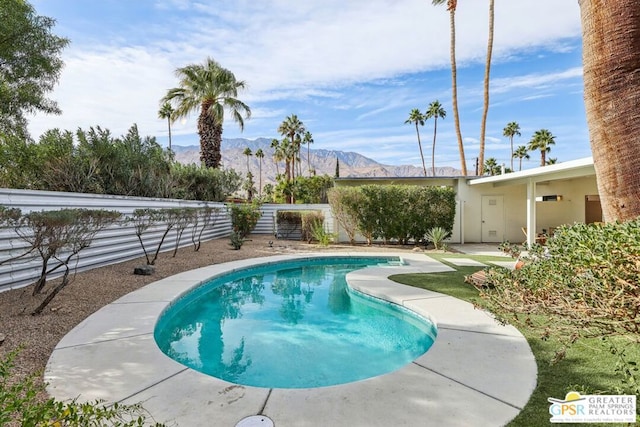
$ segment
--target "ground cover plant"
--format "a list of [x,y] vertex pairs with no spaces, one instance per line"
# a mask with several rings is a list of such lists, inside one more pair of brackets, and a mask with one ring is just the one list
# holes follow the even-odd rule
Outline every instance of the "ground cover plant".
[[[625,346],[628,341],[628,335],[609,336],[604,339],[600,336],[583,337],[567,347],[566,335],[551,333],[557,330],[558,320],[546,314],[530,314],[526,316],[520,315],[517,322],[513,315],[507,319],[514,323],[526,338],[535,356],[538,370],[537,386],[527,404],[519,415],[509,423],[510,427],[540,425],[548,425],[550,420],[548,397],[562,398],[569,391],[576,391],[582,394],[634,394],[628,375],[624,372],[624,367],[635,366],[626,364],[621,360],[632,361],[640,360],[640,346]],[[422,274],[411,274],[392,276],[391,279],[401,283],[443,293],[476,304],[482,304],[481,292],[471,285],[464,282],[465,277],[483,268],[458,266],[445,262],[443,258],[461,257],[473,259],[489,265],[492,260],[505,260],[496,257],[430,253],[429,256],[451,266],[455,270],[450,272]],[[505,275],[509,274],[506,269],[495,269]],[[619,348],[624,348],[624,355],[620,354]],[[611,426],[616,424],[605,424]]]

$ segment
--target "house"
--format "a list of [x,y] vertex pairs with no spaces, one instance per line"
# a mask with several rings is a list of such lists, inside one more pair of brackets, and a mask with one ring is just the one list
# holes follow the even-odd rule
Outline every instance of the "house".
[[[597,187],[593,159],[590,157],[522,171],[487,177],[365,178],[338,178],[335,186],[349,186],[371,184],[396,184],[442,186],[448,186],[455,189],[457,196],[456,218],[451,239],[452,243],[478,242],[487,243],[499,243],[504,241],[533,243],[538,235],[549,234],[558,226],[578,222],[594,223],[602,221],[602,213]],[[534,230],[534,234],[527,231]]]

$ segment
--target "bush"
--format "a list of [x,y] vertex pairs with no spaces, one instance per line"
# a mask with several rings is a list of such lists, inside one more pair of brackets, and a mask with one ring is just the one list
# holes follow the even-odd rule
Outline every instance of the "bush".
[[316,237],[314,231],[319,228],[324,229],[324,214],[319,211],[305,211],[301,213],[301,224],[302,234],[301,239],[310,243]]
[[139,405],[107,404],[101,401],[96,401],[85,403],[80,403],[75,400],[63,402],[50,398],[43,400],[38,397],[45,393],[45,386],[37,382],[38,375],[34,374],[16,380],[18,374],[14,372],[14,366],[13,362],[17,352],[13,352],[0,359],[0,425],[5,425],[12,421],[24,426],[98,426],[115,425],[124,427],[143,426],[153,425],[159,427],[163,425],[152,420],[148,413]]
[[443,227],[435,227],[431,229],[426,233],[426,240],[432,242],[436,250],[442,249],[444,240],[450,236],[450,232],[446,231]]
[[416,244],[424,240],[428,231],[435,227],[440,227],[450,234],[453,228],[456,207],[454,190],[450,188],[389,185],[384,186],[368,185],[354,188],[336,188],[329,193],[333,212],[337,214],[338,221],[347,231],[351,240],[354,236],[352,224],[357,224],[357,229],[367,240],[369,244],[375,239],[383,238],[385,242],[396,241],[406,245],[411,239]]
[[[556,335],[568,345],[581,337],[599,337],[622,336],[633,345],[640,343],[640,253],[640,218],[630,222],[599,225],[577,224],[558,228],[553,237],[547,240],[546,248],[535,247],[530,250],[530,255],[520,270],[495,269],[494,280],[495,290],[482,292],[482,304],[504,319],[517,319],[522,315],[540,314],[553,319],[554,329],[546,331],[547,336]],[[633,393],[640,394],[640,380],[637,376],[637,367],[633,361],[625,361],[620,369]],[[624,359],[624,349],[614,349],[615,353]]]
[[223,201],[229,196],[239,190],[241,186],[242,180],[241,176],[233,170],[224,170],[204,167],[193,164],[185,165],[174,163],[171,167],[171,176],[174,186],[170,197],[190,200],[213,201]]
[[260,205],[256,203],[252,203],[250,204],[246,203],[244,204],[235,204],[229,205],[231,215],[232,227],[234,232],[238,232],[241,238],[243,238],[250,234],[253,230],[262,214],[260,210]]

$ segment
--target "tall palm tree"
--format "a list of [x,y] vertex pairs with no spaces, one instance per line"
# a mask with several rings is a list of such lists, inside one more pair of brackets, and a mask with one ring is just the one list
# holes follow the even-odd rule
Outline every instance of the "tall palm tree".
[[546,166],[546,153],[550,152],[551,146],[555,144],[555,136],[553,136],[549,130],[545,129],[541,129],[535,132],[528,146],[528,150],[534,151],[536,150],[540,150],[541,156],[541,161],[540,166]]
[[521,136],[520,127],[517,122],[509,122],[503,130],[503,136],[510,137],[511,157],[511,170],[513,170],[513,159],[514,155],[513,144],[513,140],[514,136]]
[[172,105],[168,102],[164,102],[161,107],[158,113],[158,117],[162,119],[167,119],[168,123],[168,130],[169,144],[168,148],[170,152],[172,149],[172,141],[171,128],[172,116],[174,112]]
[[250,107],[238,99],[238,92],[246,86],[245,82],[237,80],[234,74],[211,58],[207,58],[204,64],[191,64],[176,70],[176,75],[179,79],[179,87],[169,89],[162,102],[171,102],[176,106],[173,119],[185,117],[193,111],[200,110],[198,121],[198,133],[200,137],[201,153],[201,160],[207,167],[216,168],[220,166],[221,160],[221,144],[225,111],[229,111],[234,121],[238,123],[242,131],[244,127],[244,118],[250,118],[251,112]]
[[515,157],[519,159],[519,169],[521,172],[522,168],[522,159],[530,159],[530,155],[528,153],[527,147],[525,146],[520,146],[514,151],[513,152],[512,157]]
[[437,127],[437,119],[440,118],[444,119],[446,116],[446,112],[438,100],[434,100],[436,101],[431,102],[427,108],[425,115],[425,119],[434,118],[434,131],[432,147],[432,173],[435,177],[435,150]]
[[273,159],[276,167],[276,177],[280,175],[279,168],[279,162],[283,160],[282,151],[280,148],[280,141],[277,139],[272,139],[270,146],[274,151],[273,155]]
[[[482,175],[482,170],[484,159],[486,124],[489,106],[489,87],[491,63],[494,31],[494,0],[489,0],[489,26],[488,37],[487,54],[485,66],[484,83],[484,103],[481,124],[479,155],[480,175]],[[513,170],[513,165],[511,165],[511,169]]]
[[247,173],[250,173],[250,163],[249,165],[250,158],[253,154],[251,149],[248,147],[246,147],[242,154],[246,156],[247,158]]
[[255,153],[255,157],[258,158],[259,162],[259,187],[258,189],[259,193],[259,197],[261,197],[262,189],[262,164],[264,156],[264,153],[262,149],[258,149]]
[[310,146],[314,141],[312,135],[309,131],[306,131],[304,135],[303,142],[303,143],[307,145],[307,156],[308,170],[309,176],[312,176],[310,164]]
[[294,154],[291,158],[291,171],[292,175],[291,180],[295,180],[295,160],[298,156],[300,145],[302,141],[302,136],[306,131],[303,122],[298,119],[297,115],[292,114],[283,121],[278,128],[278,132],[284,137],[288,138],[293,150]]
[[421,142],[418,125],[424,126],[425,120],[425,116],[421,113],[419,109],[415,108],[410,111],[408,119],[403,123],[407,124],[410,123],[415,124],[415,128],[416,130],[419,147],[420,154],[422,162],[424,174],[426,178],[427,174],[423,152]]
[[457,91],[457,73],[455,47],[455,14],[457,6],[457,0],[432,0],[432,5],[441,5],[446,3],[450,18],[450,53],[451,61],[452,83],[452,104],[454,116],[454,120],[457,138],[461,164],[462,175],[466,177],[467,171],[466,162],[462,137],[458,110]]
[[605,3],[594,0],[579,0],[582,24],[584,92],[586,115],[604,220],[608,222],[629,220],[640,216],[640,167],[640,121],[638,117],[638,94],[640,90],[640,52],[640,32],[638,28],[638,20],[640,16],[640,3],[636,0],[621,0]]

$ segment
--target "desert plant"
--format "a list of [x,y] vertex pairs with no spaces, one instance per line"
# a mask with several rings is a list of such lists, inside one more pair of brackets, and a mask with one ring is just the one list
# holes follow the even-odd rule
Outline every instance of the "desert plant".
[[434,227],[427,231],[425,236],[427,240],[433,243],[435,249],[438,250],[443,249],[444,245],[443,241],[450,236],[450,232],[441,227]]
[[230,244],[233,248],[235,250],[240,250],[245,240],[241,232],[237,231],[233,231],[230,236]]
[[[132,218],[138,239],[142,247],[148,265],[154,265],[159,255],[162,246],[167,235],[174,226],[180,221],[181,213],[181,208],[161,209],[152,209],[146,208],[144,209],[138,209],[134,210]],[[146,248],[142,238],[142,234],[153,225],[164,224],[164,231],[160,241],[152,257]]]
[[305,211],[301,213],[301,226],[302,234],[301,239],[310,243],[315,237],[315,231],[319,228],[323,229],[324,221],[324,214],[319,211]]
[[202,235],[205,229],[214,226],[216,222],[221,209],[217,207],[204,206],[205,207],[197,211],[194,216],[191,237],[195,252],[200,251]]
[[258,203],[233,204],[229,205],[233,231],[240,233],[240,237],[244,238],[254,229],[261,215],[260,206]]
[[[41,269],[40,277],[35,283],[32,295],[40,294],[44,287],[50,274],[60,269],[64,269],[63,279],[47,296],[32,314],[39,314],[63,288],[69,284],[70,263],[73,258],[77,258],[80,252],[90,246],[93,239],[98,232],[118,220],[121,216],[120,212],[101,210],[75,209],[63,209],[48,211],[32,212],[21,217],[15,222],[14,230],[18,236],[37,252],[41,259]],[[56,264],[51,266],[51,261]]]
[[16,422],[23,426],[104,426],[108,425],[128,427],[153,425],[159,427],[164,425],[155,422],[149,414],[139,405],[108,404],[102,401],[96,401],[80,403],[75,400],[62,402],[51,398],[44,399],[38,398],[45,393],[45,385],[39,382],[37,372],[22,378],[15,370],[14,361],[18,351],[12,351],[0,359],[0,425],[5,425],[11,422]]
[[356,189],[351,187],[341,187],[339,188],[333,188],[328,191],[328,198],[334,218],[336,219],[347,235],[351,245],[355,244],[355,237],[358,230],[358,223],[355,208],[358,205],[357,200],[360,196],[360,192]]
[[322,246],[327,246],[334,241],[338,237],[334,233],[330,233],[327,231],[322,223],[315,223],[312,227],[311,233],[313,240],[315,240]]

